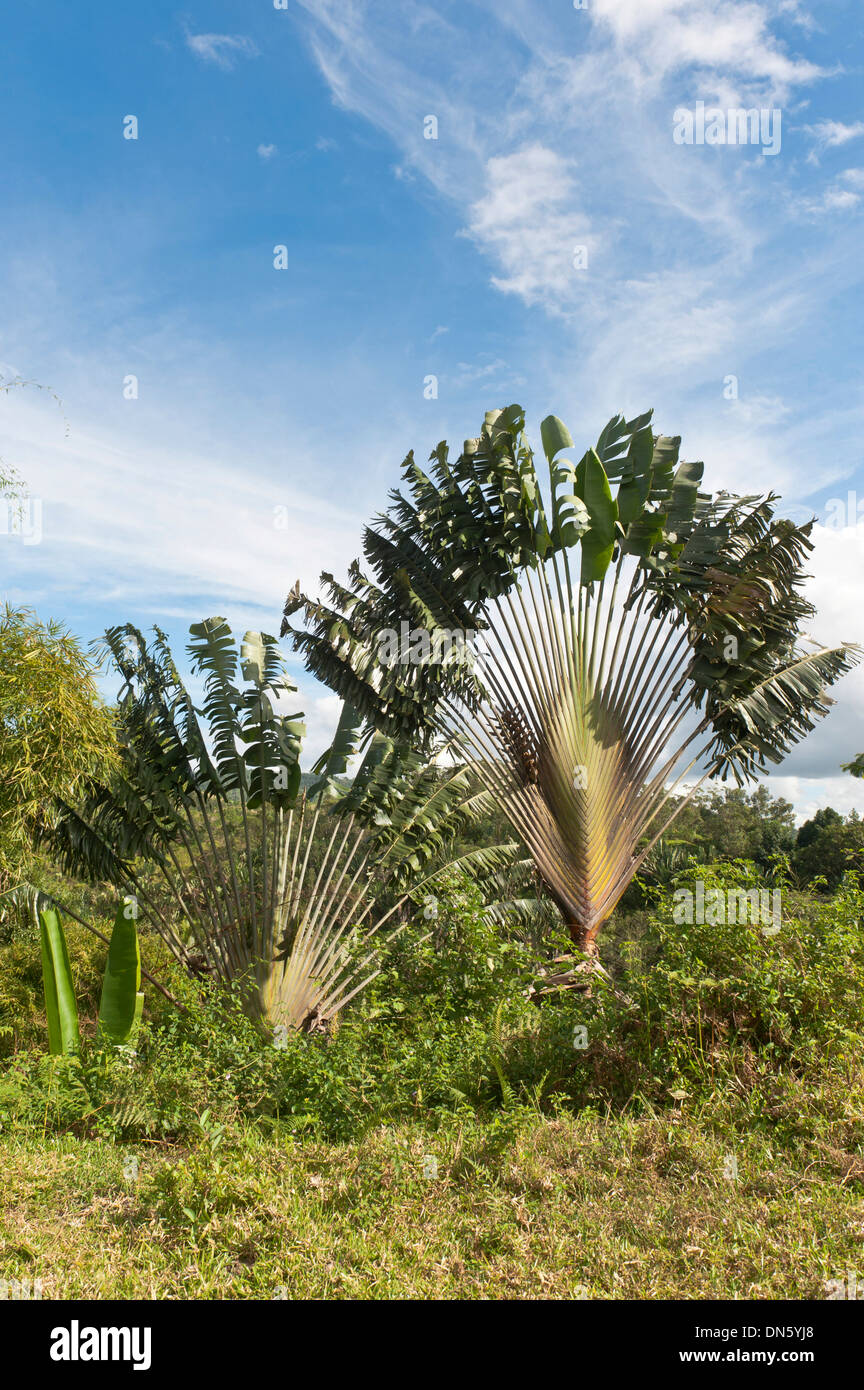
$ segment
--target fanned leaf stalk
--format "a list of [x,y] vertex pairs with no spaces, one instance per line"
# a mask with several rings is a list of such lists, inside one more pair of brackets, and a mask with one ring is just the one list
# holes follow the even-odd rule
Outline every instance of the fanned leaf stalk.
[[687,694],[669,695],[692,658],[686,626],[664,617],[652,621],[632,599],[636,562],[619,554],[611,593],[601,585],[583,594],[581,613],[576,612],[569,596],[574,593],[566,551],[559,562],[566,582],[559,586],[553,563],[541,565],[510,592],[487,605],[477,661],[479,699],[442,702],[441,718],[462,754],[474,762],[479,778],[504,810],[530,850],[542,879],[581,948],[590,952],[600,926],[614,908],[661,829],[643,842],[664,801],[677,794],[699,756],[692,746],[705,731],[705,717],[686,718],[695,709],[692,686]]

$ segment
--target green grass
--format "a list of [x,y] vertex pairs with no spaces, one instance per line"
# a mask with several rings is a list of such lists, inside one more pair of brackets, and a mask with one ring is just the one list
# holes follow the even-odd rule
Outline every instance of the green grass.
[[[0,1235],[0,1279],[42,1279],[43,1298],[573,1299],[823,1299],[825,1281],[864,1265],[864,1157],[843,1146],[860,1115],[864,1077],[848,1078],[819,1093],[789,1091],[779,1103],[776,1138],[732,1099],[704,1104],[699,1115],[573,1116],[502,1115],[490,1123],[456,1120],[430,1131],[417,1122],[375,1131],[353,1144],[335,1145],[278,1134],[267,1137],[256,1125],[212,1130],[192,1147],[158,1143],[121,1146],[71,1136],[0,1139],[4,1188]],[[730,1152],[737,1156],[738,1180],[728,1177]]]

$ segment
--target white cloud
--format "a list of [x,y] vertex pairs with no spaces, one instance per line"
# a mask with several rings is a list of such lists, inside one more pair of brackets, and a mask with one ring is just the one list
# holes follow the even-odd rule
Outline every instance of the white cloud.
[[485,165],[485,192],[469,209],[468,232],[472,239],[501,266],[503,274],[493,276],[492,283],[501,291],[518,294],[529,304],[539,303],[554,313],[572,300],[579,273],[573,269],[574,247],[585,247],[589,266],[598,241],[591,231],[587,217],[574,206],[578,191],[567,160],[540,144],[531,144],[509,155],[490,158]]
[[826,120],[803,127],[814,140],[815,147],[808,156],[808,163],[819,163],[819,155],[827,149],[845,145],[850,141],[864,135],[864,122],[859,121],[848,125],[838,121]]
[[864,134],[864,122],[859,121],[849,125],[836,121],[826,120],[805,128],[818,142],[824,148],[833,147],[841,145]]
[[741,95],[728,85],[730,77],[780,96],[797,84],[810,83],[823,74],[821,68],[805,60],[790,58],[769,29],[770,7],[755,3],[731,3],[727,0],[592,0],[591,12],[597,24],[609,31],[630,65],[643,79],[654,82],[692,66],[718,75],[724,83],[727,95]]
[[861,195],[850,189],[842,188],[835,184],[829,187],[817,198],[804,198],[801,203],[802,210],[807,214],[813,216],[818,216],[834,212],[844,212],[856,207],[861,202]]
[[482,384],[496,390],[513,389],[525,384],[525,378],[517,375],[505,360],[499,358],[488,362],[480,360],[473,363],[459,362],[456,373],[447,376],[448,384],[458,389],[473,385]]
[[811,11],[802,9],[799,0],[775,0],[776,13],[785,17],[791,22],[796,24],[806,33],[810,34],[819,31],[819,26]]
[[[420,172],[464,212],[465,232],[491,263],[493,286],[592,331],[581,369],[613,366],[620,382],[634,360],[640,376],[657,359],[644,351],[644,340],[662,341],[672,370],[725,354],[746,322],[751,343],[757,318],[781,332],[781,314],[794,315],[807,291],[799,285],[765,305],[764,276],[746,280],[756,252],[771,236],[776,214],[760,215],[777,175],[763,158],[723,164],[716,150],[683,150],[673,143],[670,112],[685,90],[680,75],[697,70],[697,95],[708,97],[723,86],[733,104],[732,81],[753,80],[772,93],[815,80],[821,69],[789,56],[769,31],[769,6],[716,0],[603,0],[564,19],[573,34],[583,34],[575,56],[558,28],[522,6],[496,7],[486,27],[494,85],[473,69],[470,84],[461,82],[460,42],[420,5],[410,4],[399,22],[385,23],[375,4],[302,0],[311,17],[312,48],[337,103],[360,114],[387,133],[400,150],[399,176]],[[438,115],[439,140],[422,140],[422,111]],[[574,247],[587,247],[588,271],[574,266]],[[519,57],[501,42],[511,31],[520,37]],[[448,40],[444,66],[430,35]]]
[[841,173],[835,181],[823,191],[819,197],[803,197],[800,206],[806,214],[818,216],[826,213],[849,210],[859,205],[864,187],[864,168],[849,168]]
[[[799,825],[812,818],[819,809],[830,806],[845,816],[854,810],[860,813],[864,810],[864,784],[850,775],[842,773],[834,777],[816,778],[789,777],[781,775],[764,778],[764,783],[773,796],[784,798],[794,805],[796,821]],[[851,756],[843,761],[851,761]]]
[[234,67],[236,59],[240,57],[254,57],[259,55],[259,50],[256,44],[247,36],[210,33],[193,35],[187,31],[186,40],[188,48],[201,60],[215,65],[225,70],[230,70]]
[[191,623],[211,612],[223,613],[236,626],[278,629],[283,596],[298,575],[306,588],[315,588],[321,570],[358,549],[359,519],[297,482],[285,484],[262,465],[251,472],[242,459],[208,457],[146,442],[147,430],[137,439],[133,425],[111,437],[105,427],[77,423],[69,434],[36,403],[8,397],[5,404],[0,456],[14,458],[32,493],[43,500],[43,540],[31,548],[4,537],[3,591],[10,599],[23,594],[40,611],[50,610],[71,593],[81,594],[81,576],[86,574],[87,588],[121,618],[149,622],[171,616]]
[[257,154],[263,161],[267,161],[274,157],[278,152],[278,147],[274,144],[259,144],[257,148]]

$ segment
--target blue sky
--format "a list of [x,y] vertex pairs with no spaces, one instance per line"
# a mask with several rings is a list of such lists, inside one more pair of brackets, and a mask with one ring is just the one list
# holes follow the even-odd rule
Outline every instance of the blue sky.
[[[660,429],[682,435],[684,457],[704,459],[710,486],[782,492],[790,515],[818,515],[813,588],[819,638],[864,640],[863,537],[849,492],[863,499],[861,332],[864,12],[854,0],[828,0],[809,8],[790,0],[610,0],[392,5],[343,0],[120,6],[96,0],[82,11],[51,0],[4,16],[0,370],[56,392],[24,386],[0,395],[0,457],[23,474],[43,510],[40,543],[0,535],[2,596],[64,620],[86,640],[116,621],[160,622],[180,647],[189,622],[218,611],[238,627],[277,628],[283,595],[297,576],[313,588],[322,566],[340,572],[358,551],[362,521],[383,505],[409,447],[424,459],[438,440],[475,434],[485,410],[519,399],[535,423],[553,410],[587,446],[611,413],[653,407]],[[864,810],[864,787],[838,770],[863,744],[864,676],[858,671],[837,687],[837,709],[768,784],[805,814],[821,803]],[[675,112],[698,105],[780,112],[781,145],[675,143]],[[297,670],[315,752],[324,742],[336,702]],[[137,117],[138,139],[124,139],[124,117]],[[274,269],[274,246],[286,247],[286,269]],[[138,378],[137,400],[123,397],[128,377]]]

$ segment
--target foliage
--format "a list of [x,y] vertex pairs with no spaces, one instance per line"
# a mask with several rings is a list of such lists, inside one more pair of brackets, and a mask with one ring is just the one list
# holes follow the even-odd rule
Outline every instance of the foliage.
[[[564,423],[550,415],[540,427],[549,472],[548,505],[544,500],[520,406],[488,413],[480,435],[453,462],[443,441],[433,453],[429,475],[408,455],[402,471],[408,487],[364,534],[365,571],[353,563],[347,587],[325,573],[326,602],[291,591],[284,621],[310,670],[389,736],[430,742],[441,733],[452,739],[510,819],[581,950],[593,954],[599,929],[694,787],[682,791],[690,769],[742,782],[778,762],[830,707],[825,690],[858,659],[858,648],[802,646],[801,627],[814,610],[801,593],[811,528],[774,517],[775,496],[741,498],[700,492],[703,464],[679,461],[680,438],[653,435],[650,412],[635,419],[613,418],[576,466],[564,455],[573,442]],[[443,662],[382,655],[392,633],[421,632],[431,649],[436,632],[471,633],[471,660]]]
[[95,666],[83,654],[76,640],[57,622],[41,623],[31,611],[7,606],[0,614],[0,891],[28,874],[33,861],[33,839],[47,828],[55,796],[74,801],[90,777],[106,774],[117,758],[111,717],[97,690]]
[[846,819],[829,807],[820,810],[800,828],[792,861],[795,871],[803,881],[815,883],[820,880],[830,892],[836,890],[849,869],[864,870],[864,822],[854,810]]
[[[157,628],[150,646],[133,626],[109,630],[106,647],[124,682],[117,705],[122,771],[110,781],[92,779],[81,806],[62,801],[50,841],[65,868],[122,886],[139,900],[177,960],[194,972],[242,986],[249,1009],[272,1027],[316,1028],[328,1023],[375,975],[371,938],[386,924],[395,922],[408,881],[418,890],[434,881],[446,840],[483,812],[485,803],[462,768],[441,775],[424,760],[370,730],[365,738],[352,711],[344,711],[333,744],[316,767],[317,781],[300,793],[301,715],[281,713],[281,703],[297,693],[272,636],[248,632],[238,653],[225,620],[213,618],[192,626],[189,651],[194,673],[204,678],[204,704],[196,708],[182,681],[164,636]],[[486,869],[505,860],[513,847],[482,847],[461,859]],[[348,790],[337,781],[357,748],[365,752]],[[153,872],[163,885],[161,897],[152,881]],[[239,664],[246,686],[236,683]]]
[[792,803],[780,798],[773,798],[766,788],[760,784],[752,792],[728,787],[705,790],[693,797],[676,818],[673,830],[674,837],[686,844],[705,861],[740,858],[754,860],[763,870],[768,867],[776,854],[791,851],[797,841]]
[[[617,1001],[598,1001],[598,1016],[611,1017],[614,1034],[627,1044],[622,1051],[625,1074],[633,1069],[671,1086],[682,1080],[686,1088],[709,1089],[720,1075],[749,1075],[760,1066],[795,1072],[858,1048],[862,1031],[860,1002],[864,988],[864,889],[852,874],[831,903],[800,900],[792,910],[787,891],[778,889],[783,906],[780,926],[722,920],[689,925],[674,921],[672,891],[661,889],[638,955],[620,975],[633,1004],[632,1018]],[[757,881],[752,864],[742,863],[698,867],[705,890],[750,890]]]
[[[102,985],[96,1042],[124,1046],[134,1041],[140,1023],[143,1006],[140,955],[133,903],[129,900],[118,909],[111,937]],[[54,906],[45,906],[38,910],[42,959],[42,980],[49,1040],[49,1051],[52,1055],[77,1056],[81,1043],[77,1005],[69,954],[59,912]]]
[[[766,936],[757,925],[675,923],[671,891],[660,889],[629,950],[627,934],[604,940],[604,961],[614,985],[600,980],[592,996],[549,997],[539,1006],[528,998],[536,960],[525,942],[503,940],[489,921],[480,893],[468,882],[442,889],[432,918],[419,907],[413,928],[383,944],[378,977],[345,1011],[332,1035],[302,1038],[292,1031],[267,1043],[243,1011],[242,993],[175,972],[172,985],[186,1007],[183,1013],[155,1000],[151,1020],[142,1027],[135,1057],[88,1060],[73,1070],[48,1067],[36,1050],[18,1049],[0,1073],[0,1122],[20,1132],[35,1126],[123,1140],[191,1141],[206,1110],[217,1125],[253,1124],[266,1135],[309,1134],[340,1142],[356,1139],[374,1127],[420,1117],[433,1128],[457,1116],[481,1118],[492,1137],[522,1113],[562,1114],[592,1108],[662,1109],[705,1103],[720,1094],[771,1097],[801,1078],[842,1068],[858,1057],[864,1037],[860,1014],[864,974],[864,889],[850,877],[833,902],[794,894],[785,901],[781,931]],[[731,888],[753,884],[752,864],[699,866],[706,884]],[[4,972],[29,970],[34,946],[8,946]]]

